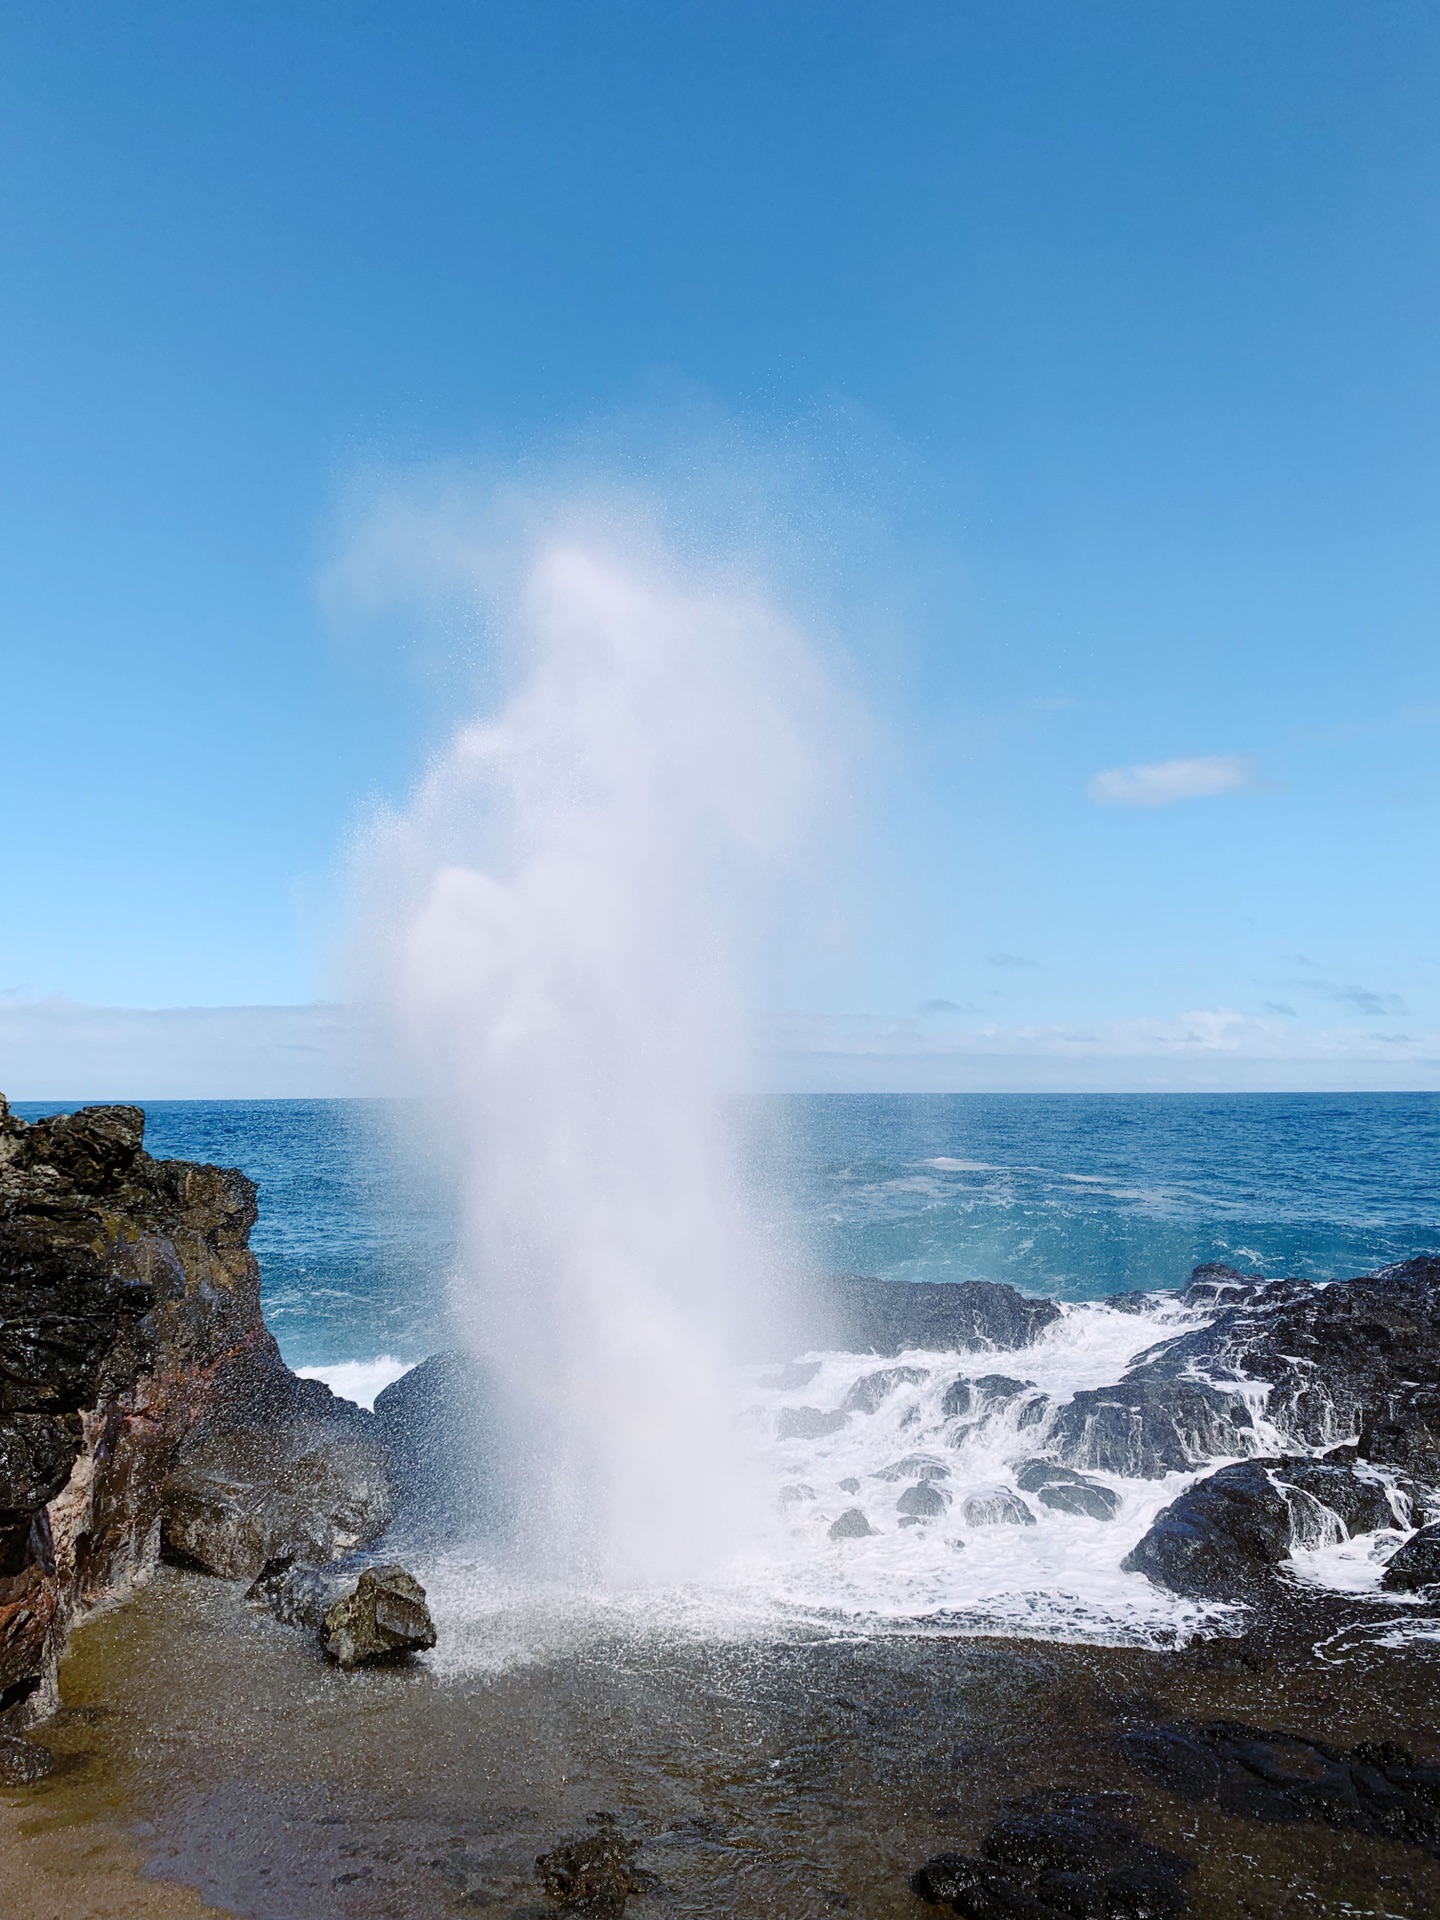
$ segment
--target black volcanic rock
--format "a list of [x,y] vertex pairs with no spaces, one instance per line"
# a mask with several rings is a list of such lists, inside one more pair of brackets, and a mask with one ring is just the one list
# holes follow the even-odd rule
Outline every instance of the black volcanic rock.
[[206,1415],[187,1433],[176,1451],[163,1494],[162,1543],[168,1557],[226,1578],[252,1580],[276,1558],[315,1566],[334,1561],[379,1537],[395,1510],[390,1458],[374,1415],[334,1395],[322,1382],[297,1378],[276,1355],[262,1349],[243,1356],[220,1374]]
[[1320,1538],[1317,1509],[1323,1508],[1343,1532],[1352,1535],[1394,1525],[1394,1513],[1383,1486],[1347,1466],[1301,1456],[1240,1461],[1199,1481],[1158,1514],[1151,1528],[1122,1563],[1125,1570],[1144,1573],[1153,1582],[1185,1596],[1227,1600],[1259,1599],[1296,1542]]
[[1115,1492],[1096,1481],[1054,1462],[1041,1459],[1033,1459],[1020,1464],[1016,1472],[1016,1483],[1022,1492],[1035,1494],[1042,1504],[1053,1510],[1105,1521],[1112,1520],[1119,1510],[1120,1498]]
[[1440,1584],[1440,1522],[1429,1524],[1417,1532],[1390,1558],[1381,1584],[1389,1591],[1418,1591],[1430,1586]]
[[1420,1763],[1407,1751],[1391,1743],[1363,1743],[1350,1750],[1288,1732],[1259,1730],[1233,1721],[1178,1721],[1122,1733],[1119,1747],[1130,1762],[1172,1792],[1189,1801],[1214,1800],[1225,1814],[1271,1824],[1305,1822],[1352,1830],[1436,1849],[1440,1842],[1440,1767]]
[[1006,1284],[986,1282],[899,1282],[843,1274],[827,1281],[824,1298],[815,1305],[816,1336],[812,1344],[894,1356],[906,1350],[953,1351],[1011,1350],[1029,1345],[1061,1315],[1054,1301],[1025,1296]]
[[910,1887],[920,1899],[978,1920],[1150,1920],[1166,1920],[1186,1909],[1184,1882],[1194,1867],[1187,1859],[1147,1842],[1121,1815],[1132,1804],[1126,1795],[1052,1795],[1008,1809],[986,1834],[979,1857],[947,1852],[933,1858],[911,1878]]
[[1076,1468],[1106,1471],[1130,1477],[1158,1478],[1172,1471],[1196,1467],[1211,1458],[1245,1452],[1253,1436],[1253,1420],[1240,1396],[1195,1380],[1144,1378],[1131,1373],[1115,1386],[1081,1391],[1057,1409],[1045,1438],[1062,1462]]
[[374,1411],[379,1433],[390,1450],[402,1519],[432,1535],[455,1537],[474,1532],[490,1532],[507,1521],[516,1503],[511,1449],[503,1443],[501,1394],[494,1375],[482,1360],[465,1352],[451,1351],[434,1355],[408,1371],[376,1397]]

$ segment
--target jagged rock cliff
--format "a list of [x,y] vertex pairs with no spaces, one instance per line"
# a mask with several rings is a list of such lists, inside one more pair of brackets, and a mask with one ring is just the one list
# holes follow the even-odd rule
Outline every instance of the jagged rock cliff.
[[[162,1530],[174,1531],[187,1558],[214,1571],[242,1574],[278,1547],[319,1561],[378,1535],[391,1513],[387,1452],[363,1413],[289,1372],[262,1320],[259,1269],[247,1241],[256,1217],[256,1187],[241,1172],[153,1158],[143,1150],[144,1116],[135,1106],[104,1106],[25,1124],[0,1096],[0,1727],[26,1724],[52,1707],[57,1659],[70,1621],[144,1579],[161,1553]],[[248,1552],[234,1551],[235,1534],[244,1533]]]

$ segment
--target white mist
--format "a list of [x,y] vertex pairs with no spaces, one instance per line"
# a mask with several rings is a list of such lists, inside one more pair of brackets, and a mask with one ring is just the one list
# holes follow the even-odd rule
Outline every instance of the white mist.
[[396,990],[403,1029],[446,1091],[464,1137],[465,1241],[454,1306],[466,1338],[513,1386],[535,1456],[527,1544],[549,1568],[626,1584],[668,1583],[701,1574],[744,1542],[750,1515],[727,1380],[736,1333],[763,1311],[772,1280],[738,1174],[733,1114],[749,1068],[746,986],[767,903],[814,810],[825,686],[804,639],[758,597],[681,577],[663,556],[587,537],[540,545],[509,620],[513,689],[497,713],[460,731],[384,838],[397,915]]

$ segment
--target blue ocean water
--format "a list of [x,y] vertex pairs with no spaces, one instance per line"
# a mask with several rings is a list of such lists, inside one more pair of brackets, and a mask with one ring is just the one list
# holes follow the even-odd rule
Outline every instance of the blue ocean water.
[[[1440,1252],[1440,1094],[1340,1095],[1015,1095],[819,1096],[788,1101],[766,1114],[756,1136],[774,1223],[814,1266],[911,1279],[995,1279],[1071,1301],[1182,1283],[1193,1264],[1220,1259],[1248,1271],[1322,1278],[1356,1274],[1419,1251]],[[458,1238],[442,1146],[428,1151],[390,1103],[359,1101],[148,1102],[147,1144],[153,1153],[238,1165],[260,1184],[261,1212],[253,1243],[262,1265],[266,1315],[292,1366],[324,1366],[386,1353],[414,1361],[448,1340],[446,1289]],[[16,1104],[24,1118],[65,1109],[53,1103]]]

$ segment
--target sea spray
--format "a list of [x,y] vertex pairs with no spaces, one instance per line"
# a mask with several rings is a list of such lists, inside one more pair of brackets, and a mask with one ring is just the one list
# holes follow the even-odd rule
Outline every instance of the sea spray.
[[379,869],[392,896],[395,994],[403,1033],[446,1093],[463,1139],[465,1236],[453,1301],[464,1337],[507,1381],[517,1447],[528,1457],[519,1528],[532,1563],[625,1584],[682,1580],[736,1551],[754,1518],[727,1380],[737,1334],[768,1309],[776,1276],[746,1207],[732,1116],[749,1064],[745,993],[769,888],[795,857],[816,802],[827,691],[812,654],[796,630],[753,594],[681,578],[659,554],[594,536],[540,543],[507,623],[515,680],[498,712],[459,731],[404,811],[379,833]]

